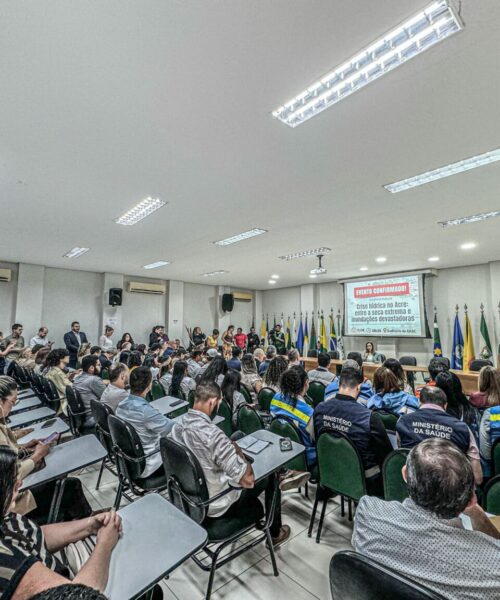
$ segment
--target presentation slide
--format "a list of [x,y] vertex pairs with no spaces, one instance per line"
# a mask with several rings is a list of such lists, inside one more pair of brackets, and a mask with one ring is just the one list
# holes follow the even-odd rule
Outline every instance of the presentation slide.
[[361,281],[349,282],[344,282],[345,314],[345,335],[360,336],[413,337],[425,337],[426,333],[423,291],[423,274],[415,275],[400,275]]

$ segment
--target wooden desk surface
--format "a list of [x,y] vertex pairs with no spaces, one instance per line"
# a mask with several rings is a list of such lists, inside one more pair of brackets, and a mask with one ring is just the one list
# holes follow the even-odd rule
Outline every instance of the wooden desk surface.
[[[479,372],[469,372],[454,370],[450,370],[458,376],[461,381],[463,390],[467,396],[474,392],[479,390],[478,384]],[[363,372],[365,377],[372,380],[375,371],[380,365],[380,363],[365,363],[363,365]],[[412,366],[402,365],[404,371],[416,373],[428,373],[428,367],[422,365]],[[317,358],[301,357],[306,371],[317,368]],[[341,365],[346,361],[338,359],[332,359],[330,364],[329,371],[336,372],[336,367]]]

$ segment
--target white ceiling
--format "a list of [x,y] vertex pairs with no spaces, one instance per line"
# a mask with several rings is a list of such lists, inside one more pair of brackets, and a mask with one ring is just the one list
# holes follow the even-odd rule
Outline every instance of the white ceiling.
[[[370,266],[368,274],[426,267],[451,267],[500,259],[500,219],[443,230],[435,222],[499,208],[500,162],[393,196],[382,185],[500,146],[499,100],[500,96],[500,4],[499,0],[463,1],[464,30],[294,130],[271,118],[270,112],[331,68],[427,4],[424,0],[272,0],[86,0],[2,0],[0,50],[0,260],[264,289],[272,272],[280,275],[278,287],[310,282],[307,273],[317,262],[312,258],[283,263],[277,256],[322,245],[334,249],[324,262],[330,279],[360,275],[359,266]],[[148,195],[162,197],[169,205],[134,227],[117,226],[113,220]],[[212,242],[255,227],[269,229],[269,233],[229,247],[214,246]],[[62,255],[76,245],[91,247],[91,251],[79,259],[63,259]],[[169,259],[172,265],[146,272],[142,264]],[[199,274],[224,268],[229,274],[207,280]],[[458,245],[473,240],[479,246],[465,253]],[[381,254],[389,259],[382,268],[374,259]],[[430,265],[426,258],[438,254],[441,262]]]

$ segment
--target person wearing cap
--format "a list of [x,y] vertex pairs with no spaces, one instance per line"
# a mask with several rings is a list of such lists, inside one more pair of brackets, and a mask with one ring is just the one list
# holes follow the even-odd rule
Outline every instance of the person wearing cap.
[[199,378],[206,370],[211,362],[215,357],[219,356],[219,353],[216,348],[209,348],[206,353],[207,361],[205,364],[201,365],[195,378]]

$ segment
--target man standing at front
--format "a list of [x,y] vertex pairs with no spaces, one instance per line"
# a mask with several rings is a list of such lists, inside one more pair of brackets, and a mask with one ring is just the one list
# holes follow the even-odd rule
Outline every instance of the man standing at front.
[[81,345],[88,342],[87,337],[85,333],[80,331],[80,322],[74,321],[71,325],[71,331],[66,333],[64,336],[64,342],[69,353],[69,367],[75,369],[77,364],[78,351]]

